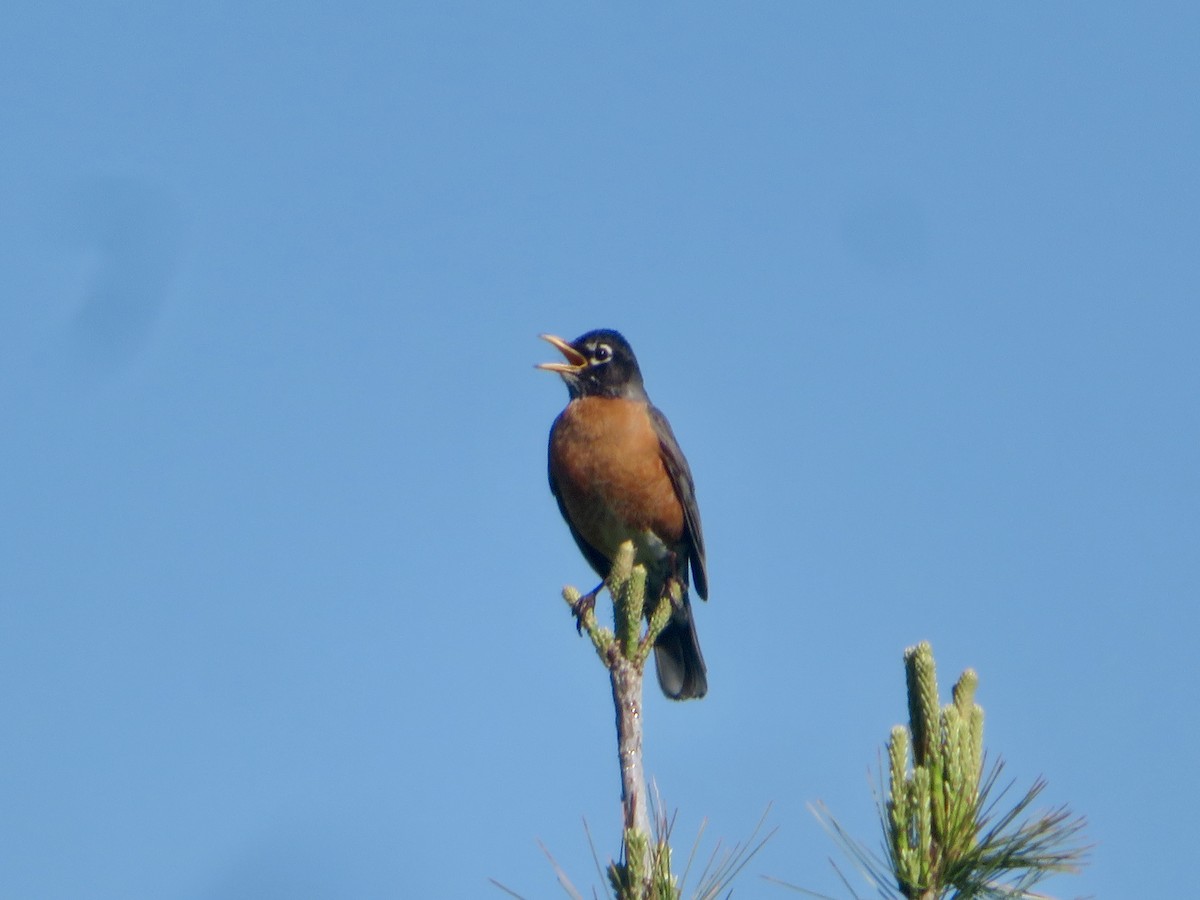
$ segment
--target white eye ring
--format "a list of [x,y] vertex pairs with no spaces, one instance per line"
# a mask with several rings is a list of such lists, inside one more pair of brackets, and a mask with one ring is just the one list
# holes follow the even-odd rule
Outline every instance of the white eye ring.
[[601,343],[597,345],[593,353],[593,358],[595,362],[600,363],[606,362],[610,360],[612,356],[612,351],[610,345]]

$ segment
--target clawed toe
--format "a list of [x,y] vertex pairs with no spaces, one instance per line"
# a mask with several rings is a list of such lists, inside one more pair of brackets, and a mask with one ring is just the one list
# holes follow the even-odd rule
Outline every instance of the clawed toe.
[[572,604],[572,611],[576,618],[577,633],[582,634],[584,627],[584,619],[589,613],[593,612],[595,607],[597,594],[600,588],[598,588],[582,596]]

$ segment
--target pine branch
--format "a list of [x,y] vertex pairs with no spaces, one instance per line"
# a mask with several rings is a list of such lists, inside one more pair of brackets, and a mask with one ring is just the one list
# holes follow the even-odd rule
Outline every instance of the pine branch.
[[[585,596],[573,587],[564,587],[562,596],[575,616],[579,632],[587,634],[610,679],[617,729],[617,748],[622,787],[622,839],[620,859],[609,863],[603,874],[607,876],[606,895],[619,900],[681,900],[683,882],[672,874],[670,841],[672,825],[653,803],[647,788],[643,762],[642,700],[645,668],[658,637],[670,621],[672,610],[683,602],[682,586],[672,578],[651,610],[646,608],[646,569],[634,565],[635,549],[631,541],[622,544],[604,583],[614,600],[614,629],[601,627],[595,614],[595,591]],[[693,895],[696,900],[715,900],[729,896],[729,884],[774,834],[758,837],[766,818],[766,811],[748,840],[723,851],[719,843],[701,874]],[[559,883],[572,899],[582,897],[555,863]],[[699,834],[688,861],[689,869],[701,842]],[[501,889],[517,896],[501,884],[494,882]]]
[[1030,809],[1047,784],[1041,777],[1010,809],[1001,811],[1000,802],[1012,784],[996,790],[1003,763],[998,760],[984,775],[983,710],[974,700],[979,677],[968,668],[954,686],[952,703],[940,706],[932,648],[926,642],[906,650],[904,657],[910,724],[893,726],[887,745],[886,784],[876,798],[884,837],[884,859],[851,837],[825,809],[813,811],[880,897],[910,900],[1049,900],[1031,889],[1052,874],[1077,871],[1090,850],[1078,842],[1086,822],[1063,807],[1032,815]]
[[633,565],[635,549],[631,541],[622,545],[605,583],[614,599],[615,629],[610,631],[598,624],[592,603],[581,603],[581,595],[573,588],[564,588],[563,597],[578,617],[579,628],[587,633],[609,674],[616,717],[618,756],[622,788],[623,826],[621,860],[609,864],[608,876],[619,900],[677,900],[678,891],[670,871],[670,848],[664,835],[655,838],[651,828],[650,803],[643,766],[642,700],[645,665],[656,639],[669,619],[672,598],[669,593],[660,598],[643,633],[642,622],[645,606],[646,569]]

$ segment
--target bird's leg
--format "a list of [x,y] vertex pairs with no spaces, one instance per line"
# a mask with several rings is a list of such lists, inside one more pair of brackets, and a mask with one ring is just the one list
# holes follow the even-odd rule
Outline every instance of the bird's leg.
[[593,611],[595,606],[596,600],[598,594],[604,586],[603,581],[588,593],[581,596],[572,605],[572,610],[576,618],[577,628],[577,633],[581,634],[584,626],[584,618],[586,614]]
[[[687,588],[686,582],[674,576],[665,581],[663,586],[662,595],[668,598],[674,611],[683,608],[683,600],[686,594]],[[679,588],[678,593],[672,589],[676,584]]]
[[[666,597],[670,598],[673,609],[680,609],[687,590],[687,583],[686,578],[681,576],[678,555],[673,551],[669,551],[667,557],[667,570],[669,574],[663,581],[659,599]],[[679,585],[680,590],[677,599],[672,587],[673,583]],[[683,564],[686,568],[687,561],[685,556]]]

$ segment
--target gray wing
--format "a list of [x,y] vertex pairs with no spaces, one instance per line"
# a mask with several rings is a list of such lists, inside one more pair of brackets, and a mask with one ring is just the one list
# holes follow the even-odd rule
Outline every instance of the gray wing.
[[665,416],[656,408],[650,405],[650,418],[659,439],[663,461],[684,511],[685,535],[695,591],[703,599],[707,599],[708,590],[704,542],[692,475],[689,466]]

